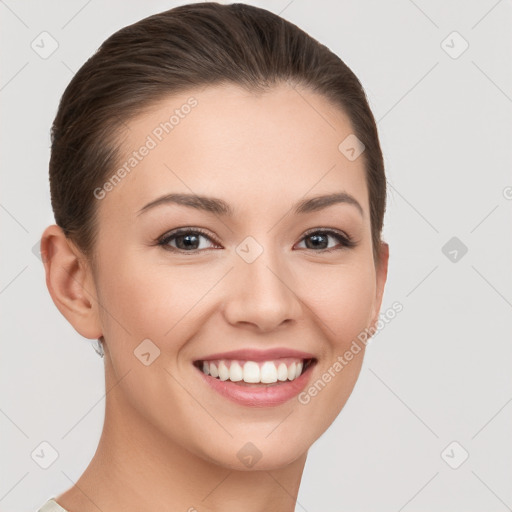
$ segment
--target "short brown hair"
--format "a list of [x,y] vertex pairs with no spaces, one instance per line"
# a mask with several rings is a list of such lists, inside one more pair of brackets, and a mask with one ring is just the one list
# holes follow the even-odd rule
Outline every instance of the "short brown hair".
[[97,201],[92,193],[113,171],[119,159],[117,136],[125,122],[167,96],[201,86],[231,83],[253,90],[269,88],[281,82],[299,85],[322,95],[348,115],[355,135],[366,146],[363,154],[369,198],[374,260],[378,261],[386,199],[386,182],[383,159],[375,121],[360,81],[339,57],[295,25],[264,9],[240,3],[225,5],[213,2],[183,5],[145,18],[112,34],[77,72],[63,93],[51,132],[52,147],[49,170],[52,207],[56,222],[86,256],[94,260],[94,240],[97,227]]

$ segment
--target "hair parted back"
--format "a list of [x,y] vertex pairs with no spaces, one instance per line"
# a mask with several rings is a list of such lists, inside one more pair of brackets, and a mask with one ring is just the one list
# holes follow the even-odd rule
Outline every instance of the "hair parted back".
[[363,154],[369,198],[374,257],[377,262],[386,203],[386,182],[383,158],[376,125],[363,88],[357,77],[339,57],[295,25],[264,9],[240,3],[224,5],[212,1],[184,5],[150,16],[120,30],[110,36],[76,73],[63,93],[51,131],[51,155],[49,169],[51,200],[56,223],[87,257],[94,261],[94,240],[98,228],[96,215],[99,202],[92,192],[111,175],[120,159],[119,138],[124,123],[166,97],[200,87],[229,83],[238,85],[250,91],[264,91],[283,82],[302,87],[322,95],[347,115],[351,122],[354,133],[365,146]]

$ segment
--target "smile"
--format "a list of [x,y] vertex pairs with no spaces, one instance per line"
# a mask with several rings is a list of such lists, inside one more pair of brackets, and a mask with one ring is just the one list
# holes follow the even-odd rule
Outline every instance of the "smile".
[[212,390],[236,404],[251,407],[274,407],[285,403],[298,395],[306,386],[311,378],[313,368],[318,361],[310,354],[286,350],[286,357],[283,350],[277,349],[263,352],[243,350],[213,355],[208,358],[195,360],[192,364],[198,369],[197,373],[205,384]]
[[313,363],[313,359],[287,358],[282,358],[277,360],[261,361],[219,359],[221,360],[200,361],[196,362],[196,366],[202,370],[205,375],[208,375],[221,381],[227,381],[239,383],[256,384],[270,384],[280,382],[292,381],[298,378]]

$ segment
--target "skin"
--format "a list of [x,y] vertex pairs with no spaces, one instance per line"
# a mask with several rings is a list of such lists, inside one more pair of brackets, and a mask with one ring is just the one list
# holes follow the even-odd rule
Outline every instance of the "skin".
[[[98,200],[99,230],[96,243],[97,264],[94,269],[56,224],[48,227],[42,237],[47,286],[58,309],[81,335],[90,339],[105,337],[106,418],[99,446],[89,466],[74,486],[55,499],[71,512],[179,510],[218,511],[293,511],[309,447],[322,435],[342,409],[357,382],[365,347],[306,406],[293,399],[277,407],[256,408],[234,404],[206,386],[192,362],[209,354],[241,348],[289,347],[313,353],[317,359],[310,382],[318,380],[363,330],[377,323],[388,267],[388,245],[382,242],[380,265],[373,261],[368,193],[362,156],[350,162],[337,147],[353,131],[346,115],[318,94],[281,84],[264,93],[249,92],[233,85],[215,86],[170,97],[130,121],[121,146],[127,155],[141,146],[154,128],[193,95],[199,103],[103,200]],[[143,205],[170,191],[221,197],[237,211],[233,219],[169,203],[136,215]],[[177,227],[203,228],[212,239],[201,237],[196,253],[172,252],[154,242]],[[301,199],[344,191],[360,202],[363,214],[346,202],[311,213],[295,215],[291,207]],[[347,233],[358,244],[348,249],[330,235],[319,249],[308,247],[303,233],[313,228],[329,228]],[[250,265],[234,250],[249,235],[261,245],[263,253]],[[147,337],[160,349],[160,355],[147,367],[134,354],[134,350]],[[246,467],[236,455],[249,440],[263,455],[253,468]]]

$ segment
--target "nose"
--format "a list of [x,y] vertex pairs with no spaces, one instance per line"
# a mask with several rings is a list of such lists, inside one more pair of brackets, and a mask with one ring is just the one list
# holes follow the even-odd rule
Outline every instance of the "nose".
[[235,263],[235,268],[230,274],[230,278],[226,288],[227,297],[224,312],[227,321],[231,324],[238,327],[245,326],[259,332],[270,332],[284,324],[289,324],[301,317],[302,305],[295,289],[292,274],[286,267],[286,262],[279,261],[268,252],[264,251],[252,264],[241,259]]

